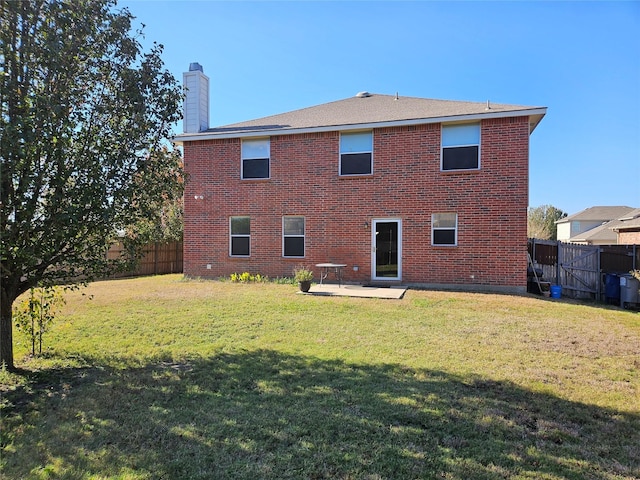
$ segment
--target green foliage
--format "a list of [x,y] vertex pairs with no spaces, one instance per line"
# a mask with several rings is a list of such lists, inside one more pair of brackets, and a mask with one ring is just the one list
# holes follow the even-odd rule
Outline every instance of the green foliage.
[[546,240],[557,240],[557,228],[556,221],[566,217],[567,213],[551,205],[543,205],[538,207],[530,207],[528,211],[528,219],[527,226],[529,238],[536,238]]
[[295,282],[299,282],[312,281],[314,276],[313,271],[309,268],[305,266],[299,266],[295,268],[293,273]]
[[292,285],[296,284],[296,283],[292,277],[277,277],[272,279],[271,278],[271,282],[277,284],[281,284]]
[[24,332],[31,341],[31,354],[36,356],[36,341],[38,344],[38,354],[42,354],[43,335],[50,327],[56,315],[66,302],[63,296],[63,288],[54,286],[31,288],[27,297],[18,305],[14,307],[13,317],[17,328]]
[[[183,237],[183,214],[184,206],[182,197],[177,195],[183,191],[181,185],[173,193],[162,197],[150,202],[146,212],[125,228],[125,241],[131,244],[138,245],[142,245],[155,242],[164,242],[181,241]],[[176,171],[177,178],[175,179],[179,185],[180,180],[179,176],[180,172]]]
[[268,277],[260,274],[259,273],[254,275],[247,272],[240,273],[242,274],[236,273],[231,273],[230,280],[235,283],[263,283],[268,281]]
[[108,261],[105,254],[117,233],[127,231],[130,256],[134,257],[155,232],[149,225],[166,224],[165,231],[172,231],[179,215],[183,184],[180,152],[168,143],[172,127],[181,117],[182,90],[176,79],[164,68],[161,58],[163,47],[156,43],[145,53],[139,40],[143,31],[132,29],[132,14],[125,8],[117,8],[114,0],[16,1],[0,0],[0,160],[0,218],[1,244],[0,361],[11,367],[13,363],[11,311],[14,300],[33,286],[93,280],[123,265],[121,260]]

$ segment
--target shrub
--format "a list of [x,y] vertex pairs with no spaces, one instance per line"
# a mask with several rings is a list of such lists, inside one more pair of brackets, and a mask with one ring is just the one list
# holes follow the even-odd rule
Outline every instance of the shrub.
[[312,270],[304,266],[298,266],[294,271],[294,281],[299,282],[309,281],[313,280],[313,274]]
[[268,277],[262,275],[258,273],[254,275],[247,272],[240,273],[242,274],[236,273],[232,273],[230,277],[231,282],[238,283],[251,283],[249,282],[263,283],[268,281]]
[[34,357],[36,353],[36,340],[39,345],[38,353],[42,354],[43,335],[48,329],[52,323],[61,306],[65,304],[65,300],[62,293],[63,289],[59,287],[51,286],[45,287],[31,288],[28,296],[14,308],[13,315],[17,329],[18,328],[27,334],[31,340],[31,352]]

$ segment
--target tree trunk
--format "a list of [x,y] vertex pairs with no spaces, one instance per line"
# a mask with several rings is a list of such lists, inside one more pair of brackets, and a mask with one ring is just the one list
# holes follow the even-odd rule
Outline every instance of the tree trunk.
[[14,370],[13,353],[13,341],[12,308],[15,298],[9,298],[12,296],[2,287],[0,295],[0,366],[4,365],[7,369]]

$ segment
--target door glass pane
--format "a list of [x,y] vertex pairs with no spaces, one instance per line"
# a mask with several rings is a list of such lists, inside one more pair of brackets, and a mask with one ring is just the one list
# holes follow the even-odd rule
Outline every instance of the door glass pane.
[[398,222],[376,222],[375,243],[376,241],[376,277],[385,277],[398,278]]

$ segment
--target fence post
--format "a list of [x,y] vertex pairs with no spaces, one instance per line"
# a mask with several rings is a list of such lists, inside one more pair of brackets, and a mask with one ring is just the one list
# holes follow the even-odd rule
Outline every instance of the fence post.
[[561,248],[562,242],[558,240],[557,242],[556,249],[556,285],[561,285],[561,275],[560,277],[561,270],[560,263],[561,265],[562,253]]
[[158,241],[154,242],[154,275],[157,275],[158,273]]
[[536,238],[532,239],[532,255],[533,263],[532,268],[535,268],[536,256]]
[[596,301],[601,303],[602,299],[602,281],[601,260],[601,256],[603,250],[601,246],[598,246],[597,263],[597,273],[598,277],[596,279],[597,290],[596,295]]

